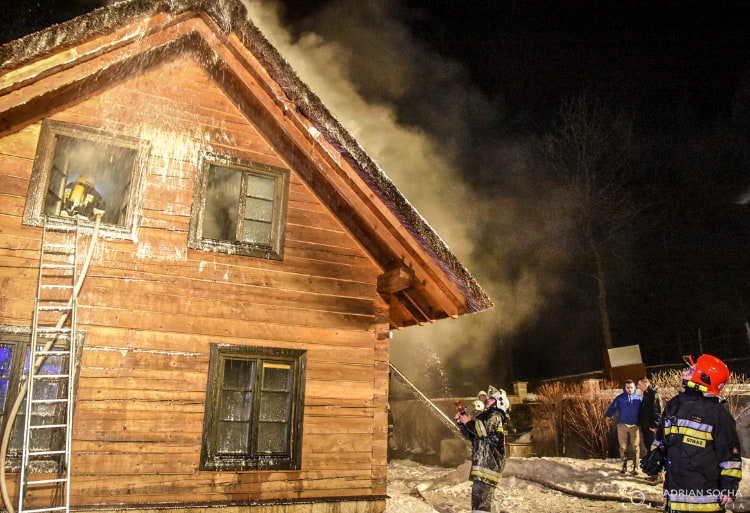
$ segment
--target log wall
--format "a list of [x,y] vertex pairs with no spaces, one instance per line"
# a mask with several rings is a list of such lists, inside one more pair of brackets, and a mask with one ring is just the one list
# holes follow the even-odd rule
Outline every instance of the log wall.
[[[51,114],[49,118],[141,138],[151,143],[141,211],[142,217],[137,240],[100,239],[79,300],[78,324],[86,333],[74,420],[72,503],[75,507],[122,504],[146,507],[160,503],[196,505],[269,500],[309,500],[336,497],[374,497],[366,506],[355,502],[352,510],[383,510],[386,474],[386,408],[388,379],[387,308],[375,291],[379,269],[342,225],[292,170],[283,262],[187,249],[187,240],[199,151],[203,150],[289,168],[192,58],[185,56],[141,72],[107,91]],[[220,343],[304,349],[308,351],[301,471],[203,472],[199,464],[210,343]],[[0,141],[0,323],[30,325],[36,284],[41,229],[21,224],[41,123],[20,128]]]

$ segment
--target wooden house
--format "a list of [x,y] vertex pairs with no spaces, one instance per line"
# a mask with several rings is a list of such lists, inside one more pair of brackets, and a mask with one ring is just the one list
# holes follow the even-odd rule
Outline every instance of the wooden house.
[[[48,415],[50,423],[67,408],[50,405],[13,414],[9,407],[23,391],[24,362],[29,348],[44,341],[33,315],[39,308],[41,255],[49,223],[77,217],[78,246],[93,252],[78,251],[78,272],[85,277],[75,302],[74,337],[80,344],[69,358],[75,377],[72,396],[65,396],[72,414],[68,459],[51,455],[29,466],[26,477],[49,476],[50,484],[26,489],[27,509],[53,501],[61,486],[50,481],[66,466],[70,510],[91,511],[221,508],[225,511],[376,512],[385,509],[389,331],[488,309],[492,303],[472,277],[345,129],[332,116],[246,16],[246,9],[237,0],[128,0],[0,46],[0,400],[3,432],[8,434],[3,481],[12,502],[22,493],[24,431],[32,430],[17,418]],[[34,444],[61,446],[56,434]]]

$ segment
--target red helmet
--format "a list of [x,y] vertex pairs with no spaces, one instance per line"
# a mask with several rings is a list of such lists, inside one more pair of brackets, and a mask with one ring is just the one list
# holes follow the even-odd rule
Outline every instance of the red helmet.
[[729,380],[730,376],[730,372],[726,364],[717,357],[707,354],[703,354],[694,362],[691,356],[687,358],[688,363],[693,367],[693,375],[690,381],[697,384],[702,390],[705,386],[705,391],[714,395],[720,395],[721,391]]

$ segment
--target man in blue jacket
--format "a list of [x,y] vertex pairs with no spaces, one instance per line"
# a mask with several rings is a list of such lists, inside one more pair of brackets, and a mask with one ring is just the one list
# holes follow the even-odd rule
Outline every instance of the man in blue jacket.
[[625,380],[623,388],[623,392],[616,397],[610,405],[605,414],[605,421],[608,427],[614,414],[618,414],[617,434],[618,438],[620,457],[622,461],[621,473],[627,472],[627,447],[629,438],[633,453],[633,463],[632,474],[636,475],[639,459],[640,437],[638,422],[640,406],[642,399],[635,391],[635,384],[633,380]]

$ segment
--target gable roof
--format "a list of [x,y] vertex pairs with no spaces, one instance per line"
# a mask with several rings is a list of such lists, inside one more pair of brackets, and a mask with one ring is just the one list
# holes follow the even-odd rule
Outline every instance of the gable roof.
[[[378,282],[379,291],[390,301],[390,326],[401,327],[482,311],[493,306],[490,299],[467,270],[367,153],[303,82],[251,21],[243,5],[238,0],[126,0],[0,46],[0,136],[6,135],[112,83],[132,72],[134,61],[143,64],[189,50],[200,57],[199,62],[290,165],[294,168],[368,251],[384,272]],[[259,83],[268,96],[259,100],[247,88],[248,81]]]

